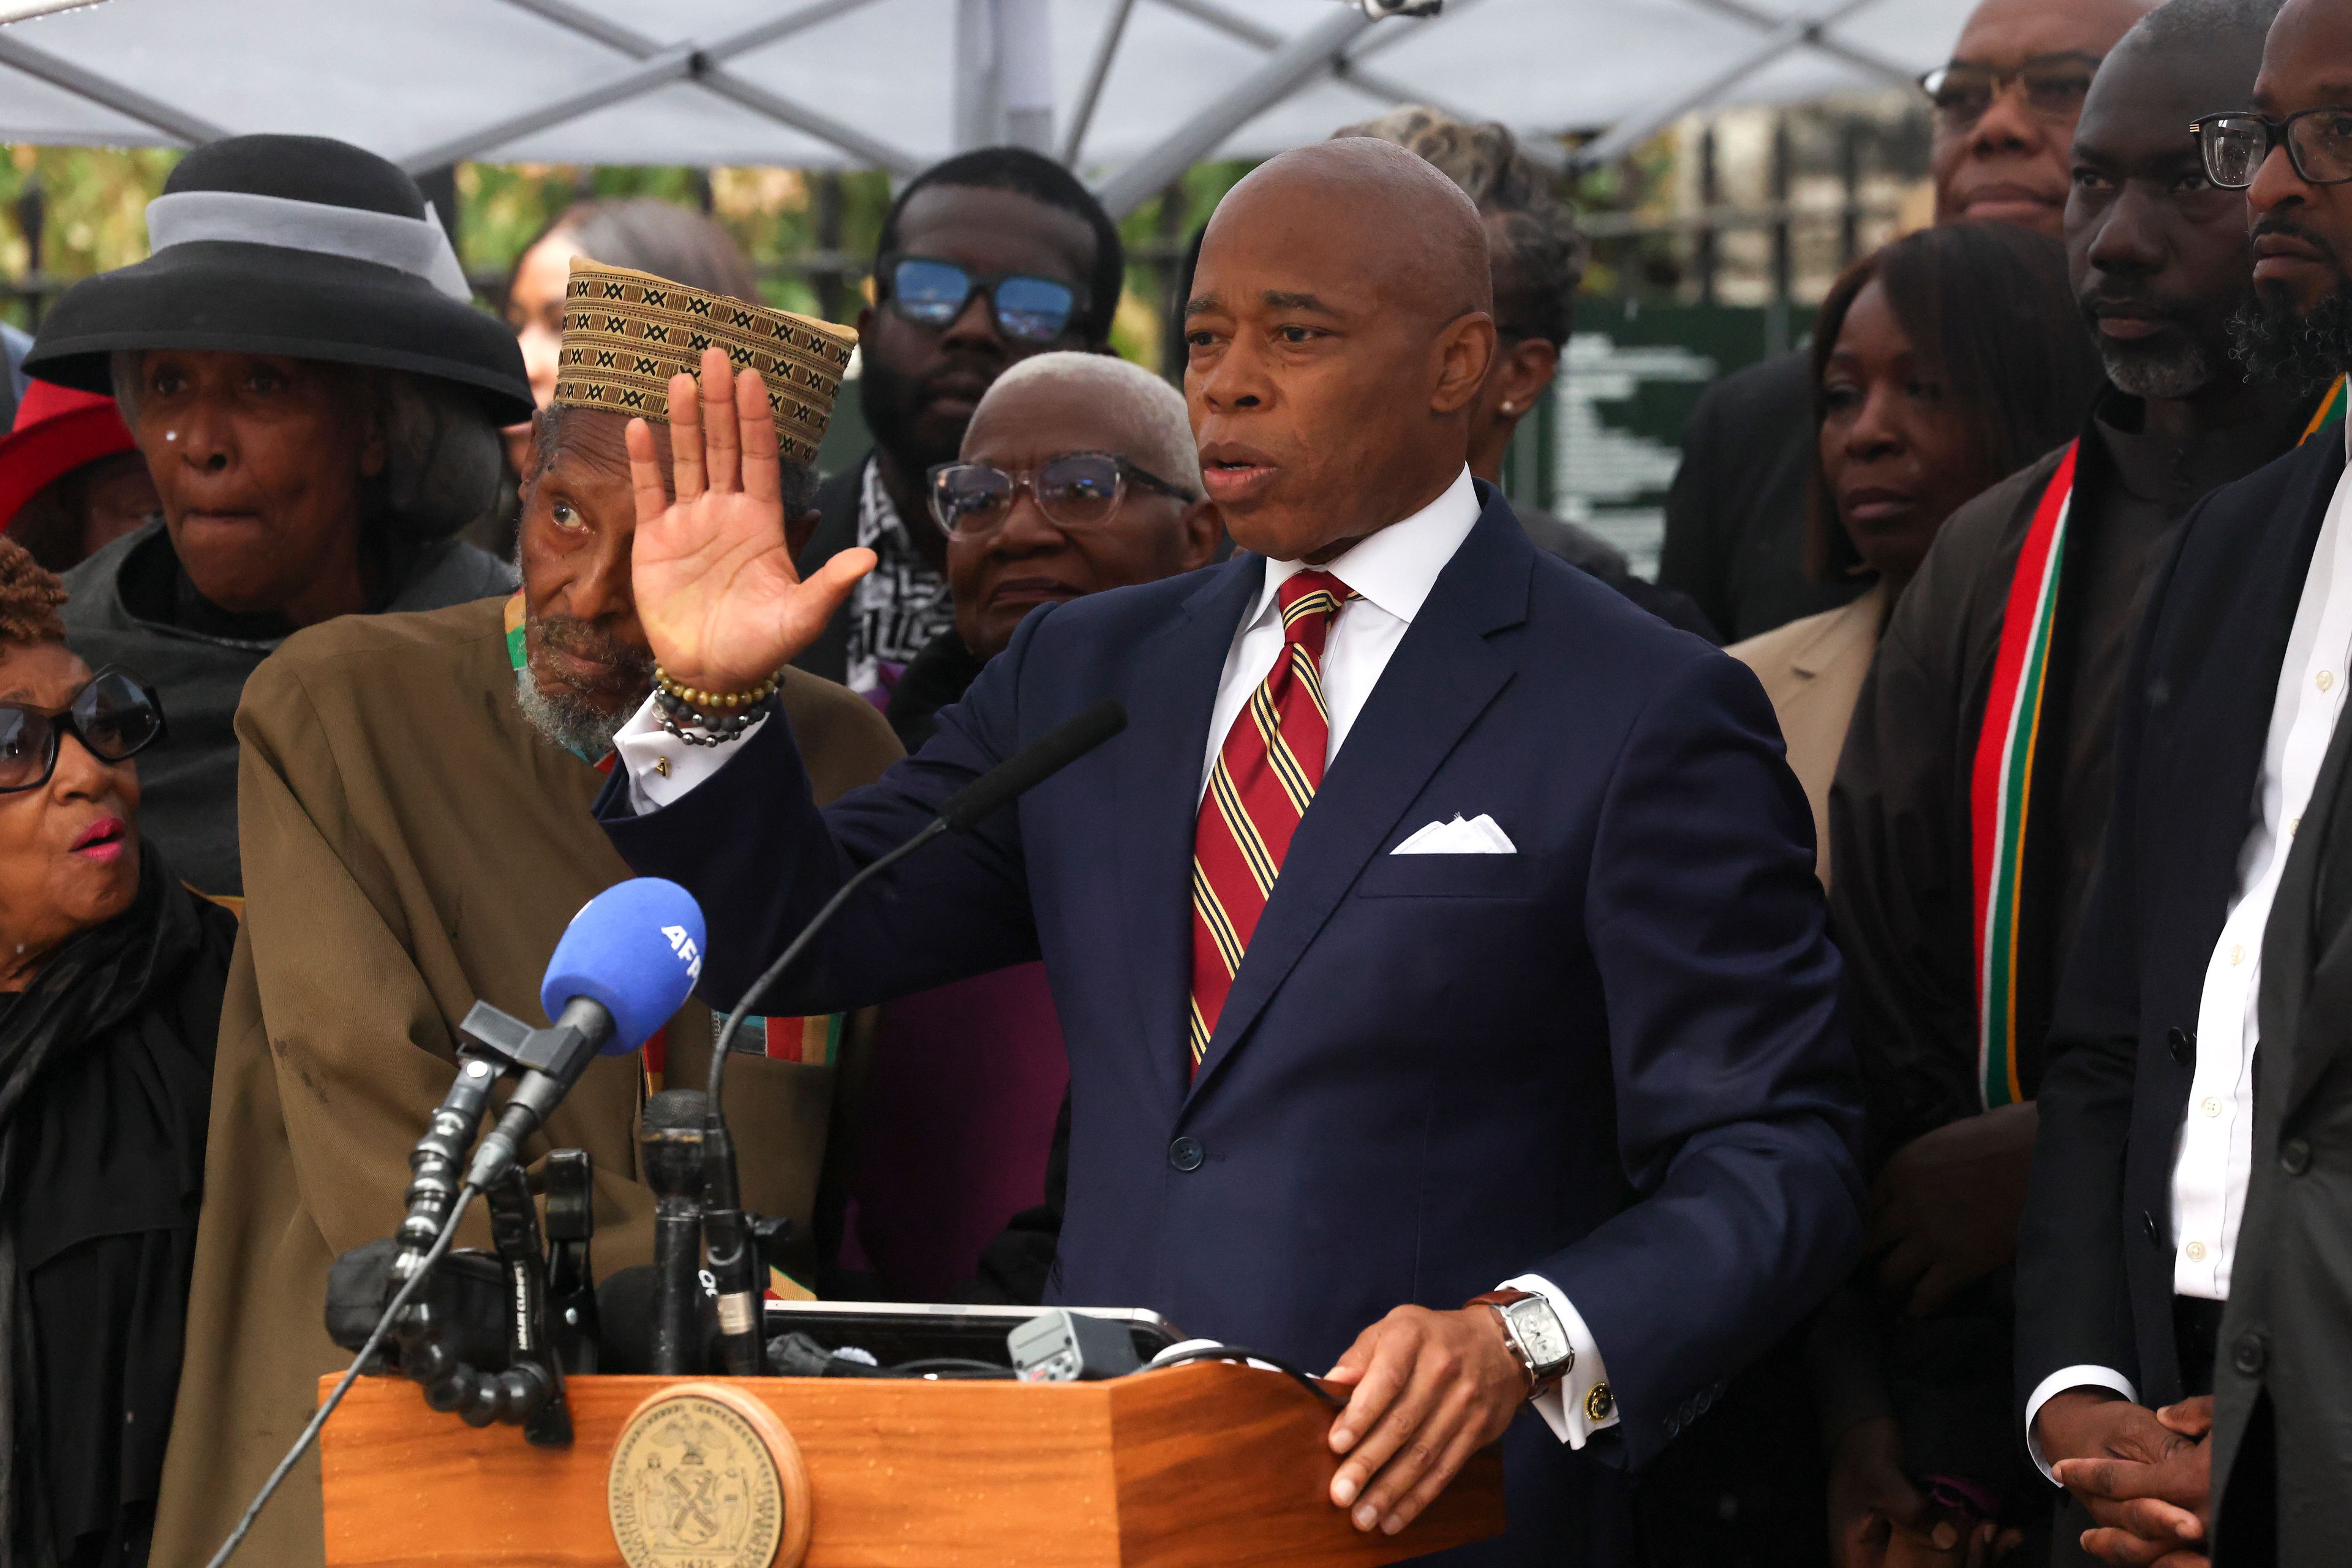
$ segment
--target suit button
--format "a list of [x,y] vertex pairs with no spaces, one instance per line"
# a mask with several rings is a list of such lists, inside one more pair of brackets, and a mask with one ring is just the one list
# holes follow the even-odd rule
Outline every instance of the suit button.
[[2195,1058],[2195,1036],[2176,1026],[2168,1031],[2167,1043],[2169,1055],[2176,1063],[2186,1066],[2193,1064]]
[[2286,1140],[2281,1147],[2281,1164],[2288,1174],[2297,1176],[2307,1173],[2312,1162],[2312,1151],[2306,1141],[2295,1138]]
[[2249,1376],[2259,1375],[2266,1363],[2266,1345],[2262,1334],[2248,1331],[2238,1341],[2232,1351],[2232,1364],[2240,1373]]
[[2152,1212],[2144,1211],[2142,1216],[2142,1225],[2144,1233],[2150,1245],[2160,1247],[2162,1244],[2160,1228]]
[[1205,1160],[1205,1152],[1200,1141],[1188,1136],[1175,1139],[1169,1147],[1169,1160],[1171,1166],[1180,1173],[1192,1173],[1201,1168]]

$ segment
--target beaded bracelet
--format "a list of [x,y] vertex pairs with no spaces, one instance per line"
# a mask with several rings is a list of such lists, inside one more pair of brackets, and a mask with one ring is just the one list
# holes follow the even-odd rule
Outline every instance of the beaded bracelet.
[[782,677],[773,675],[748,692],[714,693],[681,686],[656,665],[654,695],[661,714],[658,722],[663,730],[688,744],[714,746],[734,741],[776,706]]

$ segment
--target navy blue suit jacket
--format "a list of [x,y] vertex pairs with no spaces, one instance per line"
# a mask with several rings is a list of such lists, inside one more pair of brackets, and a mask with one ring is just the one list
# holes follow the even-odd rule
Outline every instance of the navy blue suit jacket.
[[[1327,1367],[1367,1325],[1403,1302],[1444,1309],[1532,1269],[1568,1293],[1601,1346],[1622,1418],[1587,1450],[1638,1463],[1698,1415],[1717,1385],[1826,1294],[1859,1245],[1858,1091],[1836,1012],[1840,973],[1814,873],[1811,819],[1760,689],[1746,668],[1530,546],[1504,501],[1481,486],[1484,511],[1398,646],[1301,823],[1196,1079],[1186,1076],[1192,842],[1213,701],[1235,631],[1264,580],[1258,556],[1034,612],[918,755],[819,812],[785,724],[772,721],[721,770],[668,809],[633,817],[618,777],[599,804],[610,837],[635,869],[686,884],[709,915],[705,998],[725,1009],[852,870],[911,836],[955,788],[1104,697],[1125,703],[1130,728],[976,830],[920,850],[852,903],[762,1009],[782,1015],[856,1007],[1043,955],[1071,1058],[1073,1121],[1067,1208],[1052,1294],[1069,1302],[1150,1306],[1192,1331]],[[1514,1546],[1490,1561],[1611,1559],[1605,1479],[1528,1415],[1507,1447]],[[1409,833],[1455,815],[1490,814],[1517,847],[1513,856],[1390,854]]]

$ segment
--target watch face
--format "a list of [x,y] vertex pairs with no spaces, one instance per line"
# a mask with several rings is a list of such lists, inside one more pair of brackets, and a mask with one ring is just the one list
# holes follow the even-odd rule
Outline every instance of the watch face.
[[1565,1330],[1549,1302],[1538,1297],[1512,1304],[1507,1310],[1523,1348],[1538,1369],[1551,1369],[1570,1359],[1571,1350]]

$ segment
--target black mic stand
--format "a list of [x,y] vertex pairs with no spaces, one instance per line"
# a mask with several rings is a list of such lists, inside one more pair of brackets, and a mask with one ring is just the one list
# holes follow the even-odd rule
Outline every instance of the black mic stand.
[[[480,1427],[499,1421],[523,1426],[528,1441],[542,1446],[568,1446],[573,1434],[548,1321],[546,1266],[536,1212],[520,1165],[508,1163],[488,1187],[494,1241],[510,1284],[509,1365],[501,1373],[485,1373],[459,1360],[429,1301],[419,1299],[404,1306],[391,1325],[404,1373],[424,1386],[427,1405]],[[558,1053],[575,1045],[566,1029],[538,1030],[479,1001],[459,1026],[469,1043],[460,1053],[457,1076],[411,1154],[412,1176],[392,1275],[404,1285],[424,1269],[432,1249],[477,1189],[463,1180],[495,1083],[512,1069],[547,1069]]]

